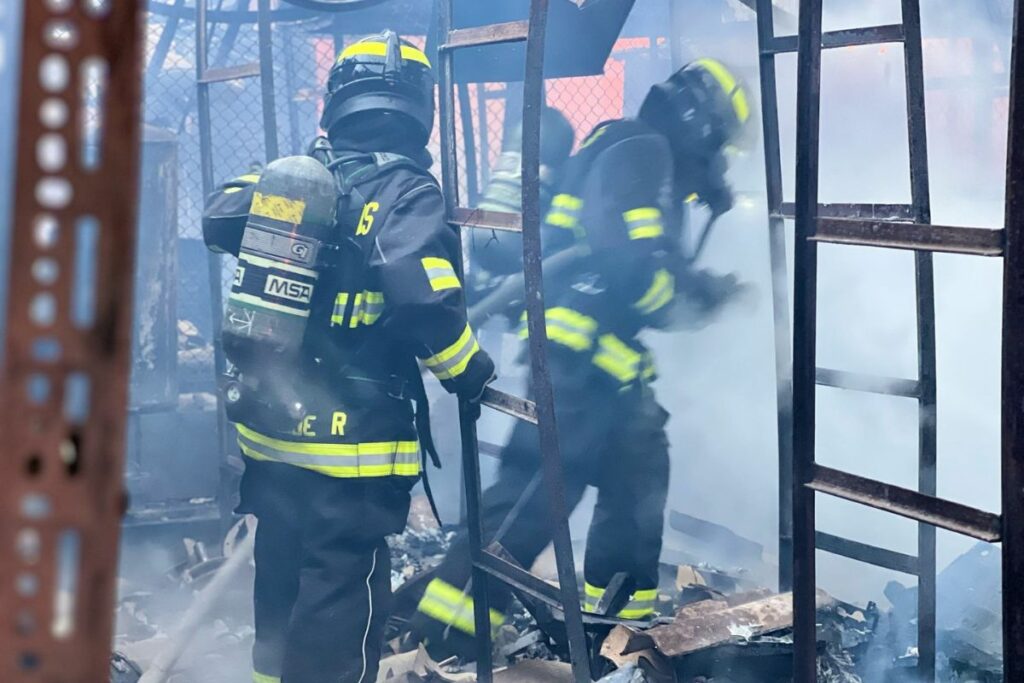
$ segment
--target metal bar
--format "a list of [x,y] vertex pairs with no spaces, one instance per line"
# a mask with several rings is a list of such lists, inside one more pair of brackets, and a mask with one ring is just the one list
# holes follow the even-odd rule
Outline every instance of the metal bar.
[[[489,578],[481,563],[483,552],[483,525],[481,507],[482,491],[476,421],[470,406],[464,401],[459,402],[459,412],[467,528],[472,566],[471,577],[474,602],[474,622],[476,635],[478,680],[482,683],[493,683],[492,646],[489,613]],[[442,165],[442,182],[444,191],[446,215],[451,216],[453,208],[458,205],[458,174],[456,146],[454,77],[453,54],[449,51],[440,51],[439,104]],[[437,0],[439,37],[449,35],[452,25],[452,0]],[[458,266],[462,271],[461,258]]]
[[491,387],[487,387],[484,391],[481,401],[482,404],[500,412],[533,424],[538,424],[538,418],[535,404],[528,400],[502,392]]
[[[120,523],[126,506],[123,478],[132,331],[131,300],[133,291],[138,188],[143,1],[109,2],[101,15],[62,3],[21,2],[20,85],[14,97],[19,125],[14,150],[12,210],[9,265],[5,270],[7,296],[4,363],[0,369],[0,489],[0,547],[5,548],[0,568],[0,603],[3,607],[3,634],[0,638],[0,680],[92,683],[109,679]],[[54,135],[70,151],[59,167],[43,170],[37,162],[37,144]],[[101,60],[106,72],[101,100],[87,103],[82,91],[93,84],[82,75],[85,59]],[[38,39],[53,22],[69,22],[78,42],[63,52]],[[77,152],[84,142],[81,123],[87,114],[97,125],[97,153],[87,169]],[[86,390],[87,416],[66,409],[67,382],[77,380]],[[40,121],[39,111],[54,100],[65,109],[60,121]],[[40,358],[32,351],[44,340],[61,351],[58,362]],[[50,260],[55,279],[33,276],[40,258]],[[56,63],[67,78],[56,84],[45,77]],[[74,318],[75,303],[87,304],[88,319]]]
[[[159,39],[154,48],[153,53],[146,71],[146,79],[155,78],[162,70],[182,18],[180,15],[172,15],[167,17]],[[176,9],[184,6],[186,0],[174,0]]]
[[[872,204],[850,203],[828,203],[818,205],[817,216],[821,218],[873,218],[881,220],[904,221],[915,221],[915,210],[913,206],[908,204]],[[776,216],[780,218],[793,219],[795,214],[795,207],[793,203],[783,202],[781,206],[781,210]]]
[[806,485],[809,489],[882,510],[987,542],[999,542],[1001,521],[998,515],[908,489],[815,464],[813,470],[813,475]]
[[1024,7],[1018,0],[1014,3],[1013,44],[1011,55],[1008,148],[1006,175],[1006,200],[1005,223],[1007,227],[1003,282],[1002,394],[1001,408],[1002,456],[1002,601],[1004,681],[1024,680],[1024,585],[1019,576],[1024,563],[1024,486],[1024,412],[1020,409],[1024,402],[1024,88],[1018,80],[1024,73]]
[[287,99],[287,109],[289,124],[289,130],[291,142],[289,153],[293,155],[301,155],[304,151],[305,143],[303,136],[295,94],[299,89],[295,78],[296,64],[295,32],[294,28],[282,28],[282,34],[284,41],[284,60],[285,92],[292,94]]
[[260,73],[264,139],[265,147],[265,160],[269,162],[280,157],[278,138],[274,83],[274,63],[272,37],[271,0],[258,0],[257,4],[258,10],[258,40],[260,60]]
[[[846,47],[904,42],[904,26],[899,24],[864,27],[827,32],[822,35],[822,48],[827,49],[833,49]],[[761,46],[761,55],[773,55],[797,52],[797,35],[773,37]]]
[[490,180],[490,130],[488,116],[488,101],[486,84],[480,83],[477,87],[477,112],[481,155],[480,170],[481,186],[486,188]]
[[817,549],[875,566],[916,576],[919,572],[920,563],[917,557],[867,544],[817,530],[815,537]]
[[795,238],[794,255],[794,318],[793,397],[794,447],[793,468],[793,576],[794,680],[798,683],[813,683],[816,679],[816,613],[815,498],[804,486],[812,479],[815,469],[815,392],[817,280],[817,244],[810,238],[814,235],[818,205],[820,83],[822,33],[821,24],[822,0],[800,0],[799,8],[797,96]]
[[921,386],[917,380],[911,380],[887,377],[821,368],[817,368],[816,373],[816,381],[818,385],[854,391],[911,398],[919,398],[921,394]]
[[[917,251],[915,255],[915,271],[919,393],[918,426],[918,491],[929,496],[937,496],[937,472],[936,347],[934,275],[932,253]],[[931,223],[922,32],[919,0],[902,0],[902,12],[904,27],[904,54],[911,191],[916,223],[926,225]],[[919,585],[918,596],[918,675],[921,681],[934,681],[936,662],[936,528],[930,525],[918,524]]]
[[460,227],[493,230],[500,230],[512,232],[522,232],[522,215],[511,213],[461,207],[454,207],[450,214],[450,219],[453,224]]
[[860,246],[954,253],[981,256],[1002,256],[1004,245],[1004,231],[1000,229],[970,228],[932,225],[918,222],[908,223],[866,219],[838,218],[818,218],[817,231],[811,236],[814,241]]
[[550,584],[529,572],[484,549],[480,556],[479,563],[484,571],[508,585],[525,593],[549,606],[562,612],[562,598],[558,588]]
[[201,84],[209,84],[256,77],[261,76],[261,66],[259,62],[251,63],[227,67],[218,67],[207,69],[199,76],[198,81]]
[[555,556],[574,680],[578,683],[591,682],[589,648],[584,630],[568,521],[569,509],[566,499],[563,464],[560,452],[552,386],[548,365],[543,284],[540,200],[541,113],[545,102],[545,86],[543,72],[548,0],[531,0],[523,87],[522,179],[523,253],[532,383],[538,417],[543,477],[549,500]]
[[[201,180],[204,198],[214,191],[211,111],[209,84],[200,81],[202,75],[208,72],[208,0],[197,0],[195,38],[197,86],[196,92]],[[213,340],[215,382],[226,372],[226,360],[221,342],[223,309],[222,274],[222,258],[217,254],[210,251],[207,255],[207,274],[209,282],[211,321]],[[225,479],[229,465],[229,431],[221,393],[216,391],[217,413],[217,442],[221,460],[221,485],[218,489],[224,489]],[[222,496],[219,501],[225,520],[232,514],[231,496]]]
[[[785,224],[781,218],[768,216],[768,240],[771,275],[776,383],[778,460],[779,590],[784,593],[792,587],[792,436],[792,376],[789,289]],[[781,210],[783,194],[775,56],[762,54],[759,60],[767,196],[770,215]],[[759,45],[765,45],[774,35],[773,13],[771,0],[757,0],[757,24]]]
[[[467,186],[467,199],[469,204],[473,205],[477,203],[480,195],[478,169],[476,137],[474,133],[472,113],[472,104],[469,97],[469,84],[465,83],[457,86],[457,95],[463,134],[463,154],[465,161],[465,174]],[[477,87],[483,87],[479,83]]]
[[455,49],[512,42],[518,42],[527,40],[529,26],[526,20],[491,24],[478,27],[455,29],[444,34],[447,38],[446,42],[441,46],[441,50],[448,51]]

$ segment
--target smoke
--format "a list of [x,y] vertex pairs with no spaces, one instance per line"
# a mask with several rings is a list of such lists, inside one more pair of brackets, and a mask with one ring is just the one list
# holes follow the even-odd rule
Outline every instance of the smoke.
[[[741,205],[723,219],[708,247],[703,266],[738,273],[761,293],[756,311],[730,313],[714,325],[690,335],[650,335],[660,365],[659,396],[672,413],[673,476],[670,505],[728,526],[770,548],[777,548],[777,457],[771,299],[764,205]],[[922,3],[933,223],[990,227],[1002,226],[1009,21],[981,11],[954,13],[953,3],[935,1]],[[990,510],[999,509],[999,364],[1001,263],[993,258],[935,255],[938,374],[938,447],[939,495]],[[826,51],[822,74],[820,197],[823,202],[909,203],[910,196],[902,48],[891,44]],[[911,252],[825,245],[819,248],[818,366],[912,380],[917,376],[914,269]],[[917,484],[917,402],[819,387],[817,402],[817,460],[824,464],[910,488]],[[818,529],[910,554],[917,552],[915,523],[824,496],[818,496]],[[845,599],[880,601],[884,582],[894,578],[911,585],[914,579],[819,553],[819,585]],[[785,199],[794,200],[796,56],[782,56],[777,59]],[[826,3],[825,30],[900,22],[899,3]],[[690,51],[723,58],[756,77],[756,44],[752,25],[735,29],[745,34],[743,54],[721,54],[695,34],[684,38]],[[737,189],[763,196],[763,168],[758,155],[733,169]],[[971,545],[970,539],[939,533],[939,569]],[[792,224],[788,224],[788,262],[792,278]],[[652,65],[651,82],[664,76],[663,63]]]

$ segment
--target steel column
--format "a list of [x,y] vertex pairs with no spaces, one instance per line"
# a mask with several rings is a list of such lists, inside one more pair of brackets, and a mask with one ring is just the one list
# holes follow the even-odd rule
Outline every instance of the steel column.
[[[793,429],[792,420],[792,374],[788,268],[786,253],[785,222],[782,217],[783,195],[775,59],[772,53],[762,51],[759,59],[768,213],[768,242],[772,281],[772,293],[776,379],[778,461],[779,591],[789,591],[792,586],[793,519],[792,514]],[[774,26],[771,0],[757,0],[757,21],[759,45],[768,45],[774,38]]]
[[793,431],[793,600],[794,622],[794,682],[813,683],[816,679],[816,605],[815,494],[804,486],[813,478],[815,451],[815,398],[817,283],[817,244],[813,241],[818,205],[818,183],[822,0],[800,0],[799,13],[797,96],[795,236],[794,269]]
[[1002,561],[1003,640],[1004,681],[1024,681],[1024,582],[1021,578],[1024,574],[1024,88],[1019,80],[1024,74],[1024,6],[1019,0],[1014,3],[1013,43],[1011,63],[1005,223],[1006,237],[1003,289],[1002,388]]
[[[4,634],[0,639],[0,680],[92,683],[109,680],[119,532],[127,498],[122,484],[130,359],[139,153],[142,1],[121,0],[90,11],[88,3],[23,2],[17,142],[5,332],[6,350],[0,385],[0,530],[0,595]],[[83,161],[84,132],[80,124],[89,115],[97,124],[95,163]],[[65,21],[76,38],[73,45],[48,45],[44,36]],[[46,135],[60,140],[64,153],[37,158],[37,147]],[[85,76],[87,59],[103,67],[104,77],[97,82]],[[88,104],[82,94],[96,86],[102,95]],[[82,397],[72,387],[85,388]]]

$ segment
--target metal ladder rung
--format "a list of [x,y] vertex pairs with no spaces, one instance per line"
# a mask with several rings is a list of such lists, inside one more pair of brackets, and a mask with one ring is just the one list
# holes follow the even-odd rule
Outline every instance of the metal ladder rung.
[[535,403],[531,401],[497,390],[488,386],[484,391],[481,400],[481,404],[503,413],[532,424],[538,424],[538,420]]
[[210,68],[205,71],[198,82],[204,84],[216,83],[248,78],[260,77],[261,73],[261,66],[259,62],[255,62],[245,64],[227,67]]
[[522,233],[522,214],[512,213],[462,207],[454,207],[449,223],[462,227],[476,229],[498,230]]
[[[914,208],[908,204],[872,204],[850,203],[824,203],[818,205],[818,218],[872,218],[880,220],[894,220],[913,221],[915,217]],[[791,220],[795,219],[795,204],[790,202],[782,202],[780,212],[771,214],[771,217]]]
[[[904,42],[905,38],[904,28],[902,24],[893,24],[868,27],[863,27],[827,32],[822,34],[822,47],[825,49]],[[797,52],[797,35],[778,36],[771,40],[768,48],[761,51],[761,55],[773,55]]]
[[920,381],[829,369],[818,367],[816,371],[816,381],[818,385],[853,391],[910,398],[920,398]]
[[815,234],[810,238],[814,241],[863,246],[965,254],[981,256],[1002,256],[1004,249],[1004,231],[1000,229],[955,227],[918,223],[856,218],[820,218],[816,220]]
[[812,479],[804,485],[815,491],[895,514],[920,522],[988,542],[998,542],[1001,537],[1001,517],[995,514],[911,490],[853,474],[814,464]]
[[475,27],[456,29],[451,30],[448,34],[446,43],[440,47],[443,51],[477,46],[490,45],[512,42],[521,42],[527,39],[529,24],[528,20],[520,20]]
[[815,539],[816,548],[829,553],[862,562],[871,565],[915,576],[920,575],[920,563],[918,557],[898,552],[816,530]]

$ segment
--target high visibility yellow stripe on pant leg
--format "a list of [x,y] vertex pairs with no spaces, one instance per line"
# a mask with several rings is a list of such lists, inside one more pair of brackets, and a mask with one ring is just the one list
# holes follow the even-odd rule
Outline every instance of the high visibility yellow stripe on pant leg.
[[[436,577],[428,586],[417,608],[422,613],[440,622],[451,626],[470,635],[475,635],[474,604],[472,597],[455,587]],[[504,623],[505,619],[501,612],[491,609],[489,615],[492,631],[496,629]]]
[[253,683],[281,683],[281,678],[277,676],[273,676],[262,674],[258,672],[253,672]]

